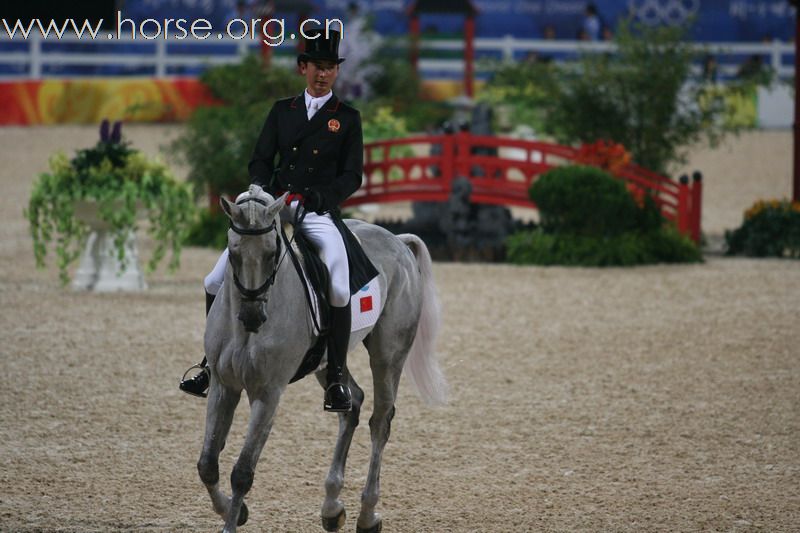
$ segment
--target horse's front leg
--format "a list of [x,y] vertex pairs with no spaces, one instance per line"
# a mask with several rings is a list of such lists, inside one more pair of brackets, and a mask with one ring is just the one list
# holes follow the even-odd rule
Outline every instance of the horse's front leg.
[[251,488],[257,463],[270,432],[283,388],[262,389],[257,395],[250,396],[251,410],[249,424],[244,445],[231,474],[231,482],[232,494],[230,508],[226,517],[224,533],[235,533],[238,522],[243,523],[239,518],[240,509],[247,509],[243,505],[244,498]]
[[230,505],[230,499],[219,489],[219,455],[225,443],[232,421],[234,413],[242,392],[221,386],[213,376],[212,382],[209,390],[204,442],[202,452],[197,465],[199,476],[209,492],[214,510],[221,516],[226,516]]
[[[344,505],[339,498],[343,486],[346,462],[354,432],[359,423],[359,415],[364,396],[363,390],[359,387],[353,378],[347,372],[352,398],[352,410],[346,413],[339,413],[339,429],[332,462],[325,482],[326,496],[322,506],[321,515],[323,528],[327,531],[337,531],[344,525],[345,517]],[[324,390],[327,386],[326,377],[326,370],[317,373],[317,378]]]

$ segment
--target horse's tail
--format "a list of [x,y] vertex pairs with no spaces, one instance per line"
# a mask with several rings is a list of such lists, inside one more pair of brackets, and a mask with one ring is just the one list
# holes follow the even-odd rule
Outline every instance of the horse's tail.
[[439,365],[435,352],[435,346],[441,319],[441,311],[432,272],[432,261],[428,250],[424,242],[414,234],[403,234],[398,236],[403,243],[407,245],[414,255],[421,275],[422,287],[422,310],[415,337],[405,366],[411,381],[417,390],[421,398],[429,405],[441,405],[447,402],[447,383]]

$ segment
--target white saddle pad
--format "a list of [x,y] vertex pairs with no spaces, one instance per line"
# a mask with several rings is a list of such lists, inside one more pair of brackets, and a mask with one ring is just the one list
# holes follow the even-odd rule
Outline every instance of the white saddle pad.
[[356,293],[351,298],[351,333],[372,326],[377,322],[381,309],[381,295],[379,277],[376,276]]
[[[379,278],[376,276],[356,293],[351,298],[351,332],[353,332],[373,326],[377,321],[381,308],[381,296]],[[320,320],[318,304],[316,298],[312,298],[313,312],[318,324]],[[291,224],[284,224],[284,228],[290,240],[294,229]],[[297,257],[300,258],[301,265],[303,264],[302,255],[294,243],[293,248]],[[313,293],[313,289],[304,270],[304,277],[310,293]]]
[[[359,330],[373,326],[377,322],[381,309],[381,296],[379,278],[376,276],[356,293],[351,298],[351,332],[355,332]],[[312,298],[313,311],[318,324],[320,320],[318,304],[316,298]],[[310,283],[306,276],[306,281],[309,291],[313,291]]]

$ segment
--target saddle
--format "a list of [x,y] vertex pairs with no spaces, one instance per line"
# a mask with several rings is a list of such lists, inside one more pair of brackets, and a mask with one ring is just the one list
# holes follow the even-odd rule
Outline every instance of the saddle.
[[[297,372],[290,382],[297,381],[317,368],[326,349],[331,310],[327,296],[329,292],[330,278],[327,268],[313,245],[297,228],[303,216],[297,215],[301,218],[293,221],[282,220],[281,234],[289,256],[301,280],[309,280],[302,283],[309,308],[319,336],[316,343],[306,355]],[[353,295],[366,289],[369,282],[378,276],[378,271],[363,251],[360,241],[347,227],[341,219],[338,212],[331,218],[344,239],[350,273],[350,293]],[[371,303],[365,307],[362,303],[362,312],[372,309]],[[318,315],[314,313],[314,302],[317,302]],[[365,296],[364,300],[371,300],[372,296]],[[291,244],[296,244],[297,254]],[[372,323],[378,319],[373,315]]]

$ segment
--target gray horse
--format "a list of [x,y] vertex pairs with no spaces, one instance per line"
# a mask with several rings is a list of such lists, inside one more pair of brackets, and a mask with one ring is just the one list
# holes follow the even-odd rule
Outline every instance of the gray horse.
[[[256,465],[270,431],[281,395],[317,337],[300,278],[288,259],[281,261],[285,248],[278,236],[279,213],[284,205],[284,196],[276,200],[257,186],[253,186],[233,204],[223,198],[220,204],[232,223],[228,235],[229,261],[222,288],[209,314],[205,334],[205,347],[211,374],[203,449],[197,470],[211,497],[214,510],[225,519],[224,532],[233,532],[247,520],[248,511],[243,499],[252,486]],[[395,236],[379,227],[358,221],[346,221],[379,272],[382,305],[376,325],[352,333],[349,347],[363,341],[368,351],[374,386],[374,411],[370,420],[372,452],[357,525],[358,532],[380,532],[382,520],[375,510],[379,497],[379,484],[382,453],[388,439],[401,372],[405,368],[423,400],[432,405],[445,403],[446,383],[433,352],[440,316],[428,250],[418,237],[408,234]],[[337,531],[345,522],[345,509],[339,498],[343,485],[346,459],[365,394],[348,372],[345,377],[352,392],[352,411],[339,414],[339,431],[333,459],[325,484],[326,495],[321,509],[322,525],[328,531]],[[246,391],[252,409],[244,446],[231,474],[232,498],[226,497],[220,489],[218,457],[225,443],[242,390]],[[325,387],[325,371],[317,369],[316,378]]]

